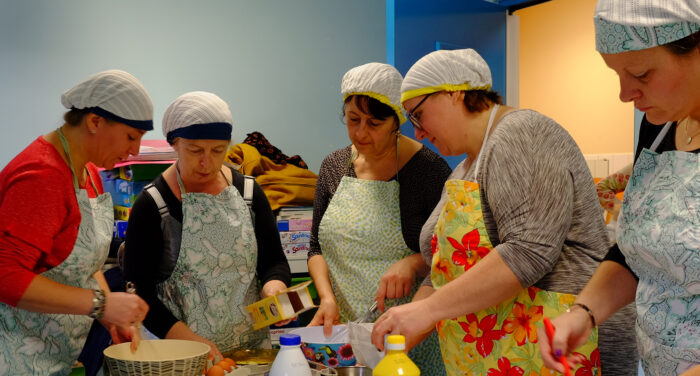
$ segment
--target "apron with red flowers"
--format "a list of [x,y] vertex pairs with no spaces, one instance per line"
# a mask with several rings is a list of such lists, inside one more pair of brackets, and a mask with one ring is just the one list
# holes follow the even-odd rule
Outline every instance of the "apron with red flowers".
[[[555,317],[564,312],[574,301],[576,295],[547,291],[531,286],[519,292],[516,297],[489,308],[452,319],[442,320],[436,324],[443,358],[448,375],[555,375],[553,371],[544,366],[540,354],[537,329],[542,326],[543,317]],[[476,182],[463,180],[448,180],[445,185],[446,202],[437,222],[432,241],[432,268],[431,277],[434,288],[438,289],[463,274],[487,255],[493,248],[484,224],[479,187]],[[576,371],[576,375],[600,375],[600,358],[597,343],[597,330],[593,330],[588,342],[575,350],[586,358]],[[483,151],[495,113],[496,106],[492,112],[482,147]],[[480,157],[474,170],[478,172]]]

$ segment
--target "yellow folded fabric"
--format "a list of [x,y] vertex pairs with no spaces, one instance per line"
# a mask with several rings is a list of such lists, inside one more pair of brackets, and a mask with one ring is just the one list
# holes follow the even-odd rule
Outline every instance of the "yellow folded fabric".
[[237,167],[241,173],[256,177],[257,183],[261,186],[267,197],[273,210],[286,206],[313,206],[315,188],[318,176],[310,170],[304,169],[289,163],[285,164],[278,164],[261,154],[254,146],[242,143],[231,146],[227,154],[227,161]]

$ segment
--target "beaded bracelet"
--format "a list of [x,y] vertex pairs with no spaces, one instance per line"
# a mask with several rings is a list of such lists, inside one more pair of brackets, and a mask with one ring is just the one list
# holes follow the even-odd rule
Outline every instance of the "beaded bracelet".
[[571,312],[571,308],[575,307],[576,306],[580,307],[586,311],[589,316],[593,328],[597,327],[595,317],[591,309],[586,305],[581,303],[576,302],[571,305],[569,309],[567,309],[567,312]]
[[88,316],[94,319],[99,320],[104,316],[104,311],[106,303],[106,298],[105,291],[101,289],[94,289],[94,296],[92,300],[93,302],[93,306]]

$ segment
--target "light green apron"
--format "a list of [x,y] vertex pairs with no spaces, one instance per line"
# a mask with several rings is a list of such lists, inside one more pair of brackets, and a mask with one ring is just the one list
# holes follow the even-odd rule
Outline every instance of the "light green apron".
[[[344,176],[341,181],[321,221],[319,228],[319,242],[329,269],[330,278],[339,307],[341,322],[353,320],[365,313],[373,302],[382,276],[394,263],[414,253],[406,246],[402,233],[399,205],[399,181],[383,181],[365,180]],[[445,375],[436,335],[434,333],[410,352],[410,357],[419,367],[423,375]],[[387,308],[393,306],[409,302],[421,282],[417,280],[410,295],[400,299],[387,299]]]
[[[74,361],[78,358],[94,319],[84,315],[52,314],[36,313],[0,304],[0,375],[38,375],[70,375]],[[90,199],[85,189],[79,189],[77,179],[69,156],[68,162],[73,174],[73,183],[81,216],[81,220],[75,245],[69,256],[59,265],[40,275],[62,284],[89,289],[100,288],[93,276],[103,265],[108,255],[113,229],[113,206],[109,192]],[[62,133],[59,128],[58,133],[65,151],[69,155],[68,146]],[[92,177],[88,174],[89,181],[95,187]]]
[[257,259],[257,242],[251,217],[246,203],[229,179],[229,186],[217,195],[202,193],[187,193],[176,165],[177,176],[182,198],[183,221],[181,246],[177,263],[169,279],[157,286],[159,297],[175,316],[197,334],[212,341],[222,353],[238,348],[251,348],[270,347],[269,334],[266,330],[254,331],[252,320],[245,310],[246,306],[260,299],[260,294],[256,275]]

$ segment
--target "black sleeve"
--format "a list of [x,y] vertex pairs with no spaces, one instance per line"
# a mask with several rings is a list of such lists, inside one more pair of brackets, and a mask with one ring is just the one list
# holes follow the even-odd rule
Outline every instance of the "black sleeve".
[[[288,287],[291,282],[291,273],[287,259],[283,251],[275,217],[272,211],[268,200],[262,188],[255,181],[253,195],[254,228],[256,239],[258,252],[256,269],[258,277],[263,285],[270,280],[278,280],[283,282]],[[242,174],[232,169],[234,179],[232,180],[242,196],[244,191],[243,187],[245,178]]]
[[[660,125],[653,124],[648,121],[645,115],[641,121],[638,138],[638,142],[636,146],[634,160],[636,161],[644,148],[650,148],[652,144],[664,127],[664,124]],[[675,143],[675,136],[677,128],[677,123],[673,123],[673,124],[657,148],[656,152],[661,153],[665,151],[676,150]]]
[[603,261],[612,261],[617,263],[621,265],[630,271],[630,272],[637,281],[639,281],[638,276],[634,273],[626,262],[626,258],[619,248],[617,244],[610,248]]
[[416,253],[420,253],[419,239],[421,230],[432,211],[439,201],[444,184],[451,172],[449,165],[438,154],[423,146],[404,166],[399,173],[399,181],[400,187],[399,200],[403,238],[407,246]]
[[350,157],[350,146],[336,151],[325,158],[320,167],[315,193],[310,241],[310,249],[308,253],[308,258],[322,253],[318,237],[319,226],[325,212],[333,197],[334,192],[347,169],[347,163]]
[[[164,338],[167,333],[178,320],[158,297],[155,286],[161,281],[156,281],[156,271],[163,254],[163,234],[161,228],[161,219],[155,203],[151,197],[144,191],[139,194],[131,210],[127,227],[124,260],[124,279],[135,284],[137,293],[150,307],[144,322],[147,329],[160,338]],[[168,186],[160,176],[156,181],[160,180],[163,185]]]

